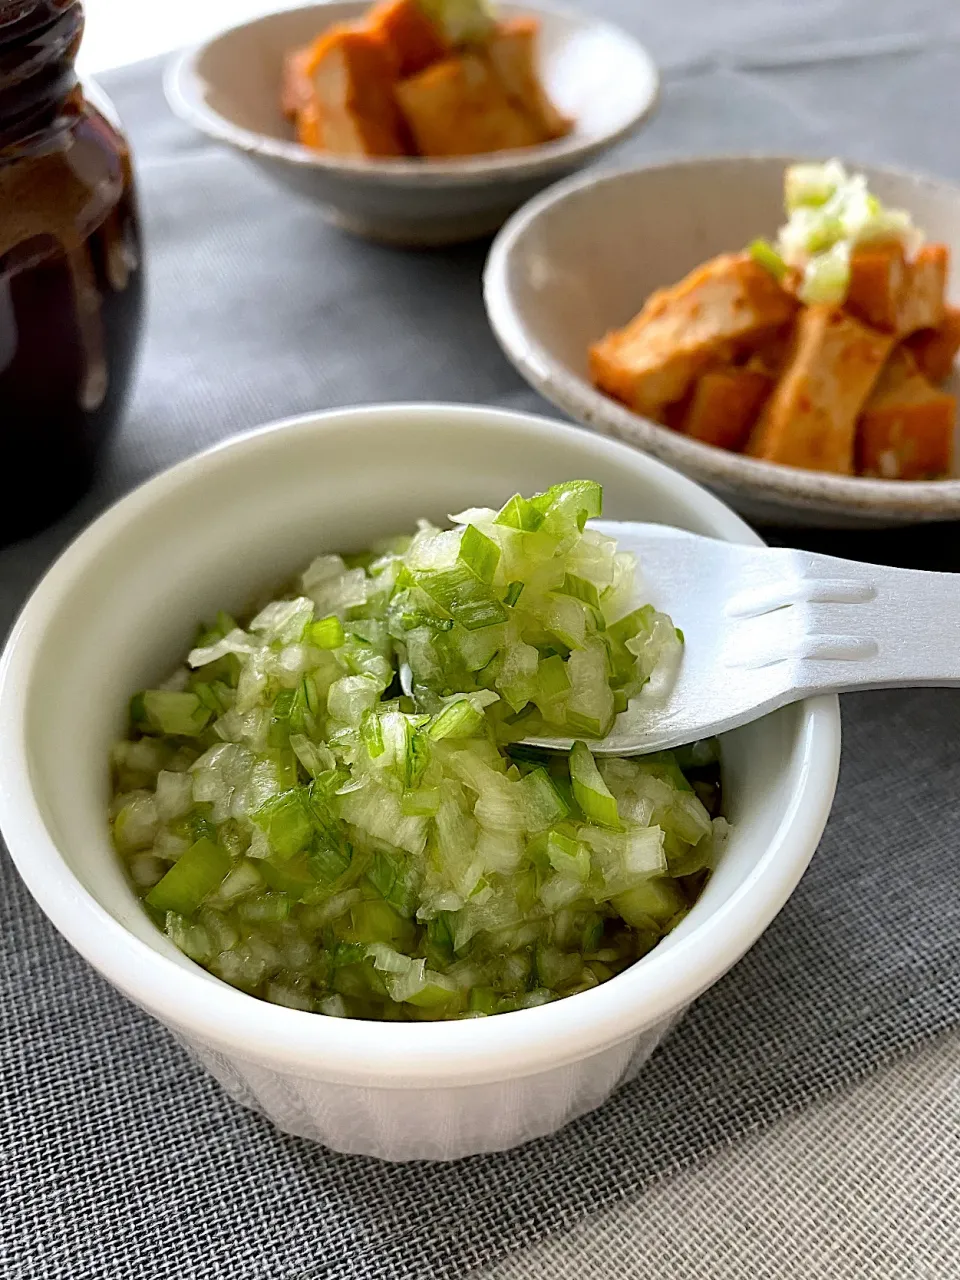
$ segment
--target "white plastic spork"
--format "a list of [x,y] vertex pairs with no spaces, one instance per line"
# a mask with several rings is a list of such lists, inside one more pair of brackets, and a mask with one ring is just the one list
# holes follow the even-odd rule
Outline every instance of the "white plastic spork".
[[[619,719],[609,737],[589,743],[594,753],[631,755],[673,747],[739,727],[785,705],[820,694],[874,688],[960,685],[960,576],[852,562],[806,551],[727,543],[656,524],[592,521],[591,527],[617,540],[619,550],[634,552],[639,562],[644,598],[669,615],[685,636],[684,652],[676,681],[666,698],[645,704],[643,693]],[[570,747],[571,739],[535,738],[530,743],[551,748]]]

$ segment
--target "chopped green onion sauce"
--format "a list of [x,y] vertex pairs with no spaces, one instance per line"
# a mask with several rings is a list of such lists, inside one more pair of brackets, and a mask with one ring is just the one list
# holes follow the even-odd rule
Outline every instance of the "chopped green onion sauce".
[[[574,480],[528,499],[516,494],[500,510],[472,509],[452,531],[428,527],[355,557],[319,556],[292,591],[240,623],[224,612],[201,630],[185,664],[162,685],[131,698],[128,736],[113,748],[112,835],[132,883],[154,921],[185,954],[227,983],[264,999],[307,1012],[381,1020],[429,1020],[494,1015],[587,991],[641,958],[686,915],[708,877],[724,836],[716,742],[631,760],[594,755],[587,739],[607,734],[616,716],[680,661],[682,639],[669,619],[637,601],[634,560],[586,523],[601,512],[602,492],[594,482]],[[570,754],[538,752],[519,739],[552,735],[579,739]]]

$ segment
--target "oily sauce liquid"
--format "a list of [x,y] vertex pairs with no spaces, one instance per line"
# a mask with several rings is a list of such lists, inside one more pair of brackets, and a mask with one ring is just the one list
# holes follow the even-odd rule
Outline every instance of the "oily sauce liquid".
[[0,512],[0,541],[7,542],[43,526],[70,506],[89,486],[101,449],[122,413],[140,331],[143,290],[136,200],[128,147],[118,129],[81,96],[72,68],[83,17],[75,0],[0,0],[0,448],[8,483]]

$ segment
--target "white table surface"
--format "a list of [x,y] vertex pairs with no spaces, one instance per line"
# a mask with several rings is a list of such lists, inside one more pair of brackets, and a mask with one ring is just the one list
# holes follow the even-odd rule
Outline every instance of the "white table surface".
[[267,10],[295,6],[303,0],[292,0],[286,5],[280,0],[268,5],[262,0],[162,0],[156,4],[143,0],[84,0],[86,28],[78,64],[86,72],[94,73],[138,61],[205,38],[219,29]]
[[[639,1198],[594,1215],[567,1234],[532,1246],[486,1271],[486,1280],[697,1280],[721,1275],[763,1280],[957,1280],[960,1275],[960,1029],[862,1083],[742,1140]],[[81,58],[82,69],[94,73],[162,53],[205,37],[221,27],[265,10],[264,0],[166,0],[158,5],[141,0],[85,0],[87,27]]]

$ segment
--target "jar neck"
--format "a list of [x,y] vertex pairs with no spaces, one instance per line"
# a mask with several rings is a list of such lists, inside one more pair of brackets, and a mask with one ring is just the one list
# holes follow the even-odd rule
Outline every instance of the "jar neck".
[[82,102],[74,65],[83,30],[84,19],[80,0],[0,0],[0,160],[46,148],[75,119]]

